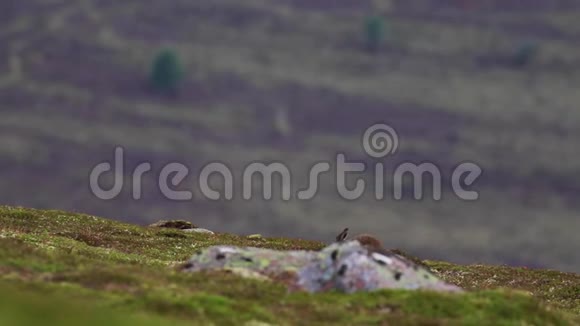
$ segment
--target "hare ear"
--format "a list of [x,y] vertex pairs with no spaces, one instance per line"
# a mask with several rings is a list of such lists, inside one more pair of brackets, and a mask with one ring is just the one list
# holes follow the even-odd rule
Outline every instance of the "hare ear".
[[337,242],[341,242],[345,240],[348,236],[348,234],[349,228],[345,228],[341,233],[336,236],[336,240]]

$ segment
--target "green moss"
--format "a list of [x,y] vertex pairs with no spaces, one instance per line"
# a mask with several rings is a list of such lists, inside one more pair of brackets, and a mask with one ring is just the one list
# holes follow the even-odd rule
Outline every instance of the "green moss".
[[[546,271],[538,271],[491,266],[460,266],[444,263],[428,262],[429,266],[447,280],[475,291],[460,295],[412,291],[383,291],[350,295],[339,293],[310,294],[304,293],[289,293],[283,285],[273,282],[245,279],[227,272],[186,274],[174,268],[195,251],[208,245],[227,244],[286,249],[320,249],[321,243],[289,239],[265,239],[258,241],[227,234],[209,235],[189,234],[171,230],[159,230],[125,224],[81,214],[8,207],[0,207],[0,311],[10,311],[0,317],[3,324],[31,325],[41,320],[41,314],[48,316],[42,320],[45,325],[61,325],[64,319],[70,323],[155,324],[172,325],[181,321],[205,324],[241,324],[252,321],[280,324],[309,323],[403,324],[424,323],[446,323],[477,324],[491,320],[506,324],[531,324],[562,325],[573,322],[578,314],[577,290],[580,283],[577,275]],[[493,285],[486,281],[492,276],[498,281]],[[497,287],[513,288],[521,290],[493,289]],[[521,291],[528,289],[533,295]]]

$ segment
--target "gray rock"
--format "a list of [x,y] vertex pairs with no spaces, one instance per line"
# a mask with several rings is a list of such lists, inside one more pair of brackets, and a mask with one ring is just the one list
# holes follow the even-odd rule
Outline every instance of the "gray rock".
[[194,233],[215,234],[213,231],[207,229],[201,228],[194,228],[192,229],[182,229],[183,232]]
[[192,272],[212,270],[235,270],[246,269],[251,271],[250,275],[260,274],[276,280],[282,280],[289,288],[303,290],[310,292],[319,292],[331,290],[337,290],[349,293],[382,289],[405,289],[412,290],[421,289],[450,292],[458,292],[462,291],[459,287],[446,283],[421,266],[413,263],[394,254],[391,255],[372,251],[363,246],[357,241],[352,241],[333,244],[318,252],[310,251],[280,251],[249,247],[245,248],[225,246],[216,246],[207,248],[192,257],[186,265],[185,271]]

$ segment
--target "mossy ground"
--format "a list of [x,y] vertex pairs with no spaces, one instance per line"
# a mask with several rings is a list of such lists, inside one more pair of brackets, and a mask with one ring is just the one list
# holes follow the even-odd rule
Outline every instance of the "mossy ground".
[[460,295],[406,291],[384,291],[351,295],[336,293],[315,294],[289,293],[283,285],[265,281],[245,279],[228,273],[190,274],[180,273],[176,267],[198,249],[215,244],[247,245],[280,249],[320,249],[323,243],[294,239],[275,239],[251,240],[244,237],[225,234],[210,235],[185,233],[175,230],[145,228],[81,214],[8,207],[0,207],[0,324],[7,325],[101,325],[105,323],[113,325],[130,324],[149,325],[212,324],[307,324],[330,323],[359,324],[466,324],[565,325],[580,321],[580,276],[557,272],[493,266],[461,266],[437,262],[426,263],[444,278],[473,291]]

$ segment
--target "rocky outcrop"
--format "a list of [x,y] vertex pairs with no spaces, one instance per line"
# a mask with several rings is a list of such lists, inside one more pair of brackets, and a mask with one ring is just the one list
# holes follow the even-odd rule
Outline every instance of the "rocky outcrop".
[[239,274],[240,269],[247,269],[250,275],[258,274],[284,283],[291,289],[312,292],[319,292],[331,290],[337,290],[349,293],[360,291],[369,291],[383,289],[402,289],[415,290],[420,289],[451,292],[461,292],[460,288],[442,281],[425,268],[395,254],[381,253],[369,249],[357,241],[334,243],[320,251],[280,251],[249,247],[216,246],[207,248],[194,255],[184,267],[185,271],[190,272],[223,270],[234,271]]

